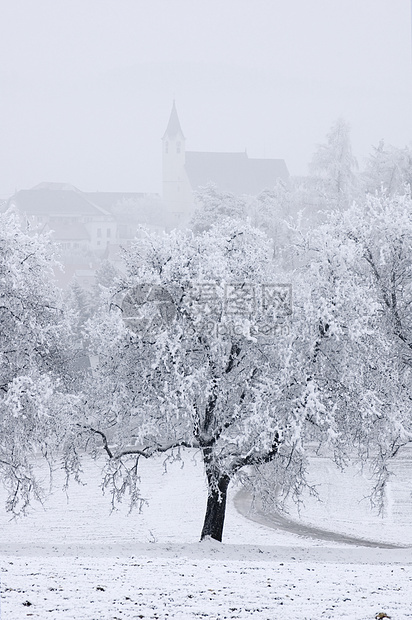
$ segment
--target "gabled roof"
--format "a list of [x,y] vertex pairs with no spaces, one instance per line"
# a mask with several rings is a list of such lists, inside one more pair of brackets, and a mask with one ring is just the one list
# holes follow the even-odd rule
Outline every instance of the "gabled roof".
[[163,137],[163,140],[167,138],[172,139],[180,135],[184,140],[184,135],[181,128],[176,108],[175,101],[173,101],[172,111],[171,112],[167,128]]
[[9,204],[16,204],[19,210],[29,215],[47,215],[53,217],[68,217],[110,215],[106,210],[90,202],[83,193],[75,188],[65,189],[56,189],[44,188],[44,184],[40,184],[37,188],[26,190],[20,190],[9,200]]
[[186,151],[185,167],[192,189],[196,190],[212,182],[221,190],[237,194],[245,194],[255,196],[263,190],[268,188],[272,188],[278,178],[286,180],[290,177],[284,160],[278,159],[249,159],[247,152],[233,153],[203,152]]

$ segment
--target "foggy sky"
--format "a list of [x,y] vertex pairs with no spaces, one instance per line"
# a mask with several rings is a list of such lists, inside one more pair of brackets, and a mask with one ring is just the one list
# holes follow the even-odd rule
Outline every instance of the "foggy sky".
[[411,1],[402,0],[0,0],[0,197],[44,181],[69,182],[86,191],[161,191],[161,141],[174,97],[189,150],[246,151],[252,157],[284,157],[291,174],[304,174],[317,143],[322,142],[332,123],[341,115],[351,124],[353,147],[361,165],[369,150],[382,139],[401,148],[412,141]]

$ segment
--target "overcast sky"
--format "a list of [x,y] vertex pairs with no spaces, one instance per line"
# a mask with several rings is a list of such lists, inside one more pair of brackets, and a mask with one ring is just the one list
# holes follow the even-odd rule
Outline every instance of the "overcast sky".
[[69,182],[86,191],[161,191],[161,142],[174,97],[189,150],[241,151],[247,148],[249,156],[284,158],[291,174],[304,174],[316,144],[323,141],[332,123],[341,115],[351,124],[353,149],[361,165],[370,150],[381,139],[400,147],[412,142],[411,0],[403,0],[0,0],[0,197],[45,181]]

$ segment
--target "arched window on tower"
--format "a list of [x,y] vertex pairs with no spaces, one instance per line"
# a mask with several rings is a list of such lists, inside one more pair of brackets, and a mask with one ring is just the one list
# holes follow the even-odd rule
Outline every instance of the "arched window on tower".
[[179,142],[181,141],[177,142],[176,148],[176,152],[179,154],[181,151],[181,142]]

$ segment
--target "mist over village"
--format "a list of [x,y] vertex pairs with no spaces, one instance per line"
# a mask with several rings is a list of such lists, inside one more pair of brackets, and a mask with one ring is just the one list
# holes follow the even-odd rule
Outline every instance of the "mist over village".
[[321,618],[404,619],[412,616],[412,119],[412,3],[407,0],[224,0],[38,0],[5,0],[0,10],[0,442],[0,618],[115,620],[136,618],[310,620]]

